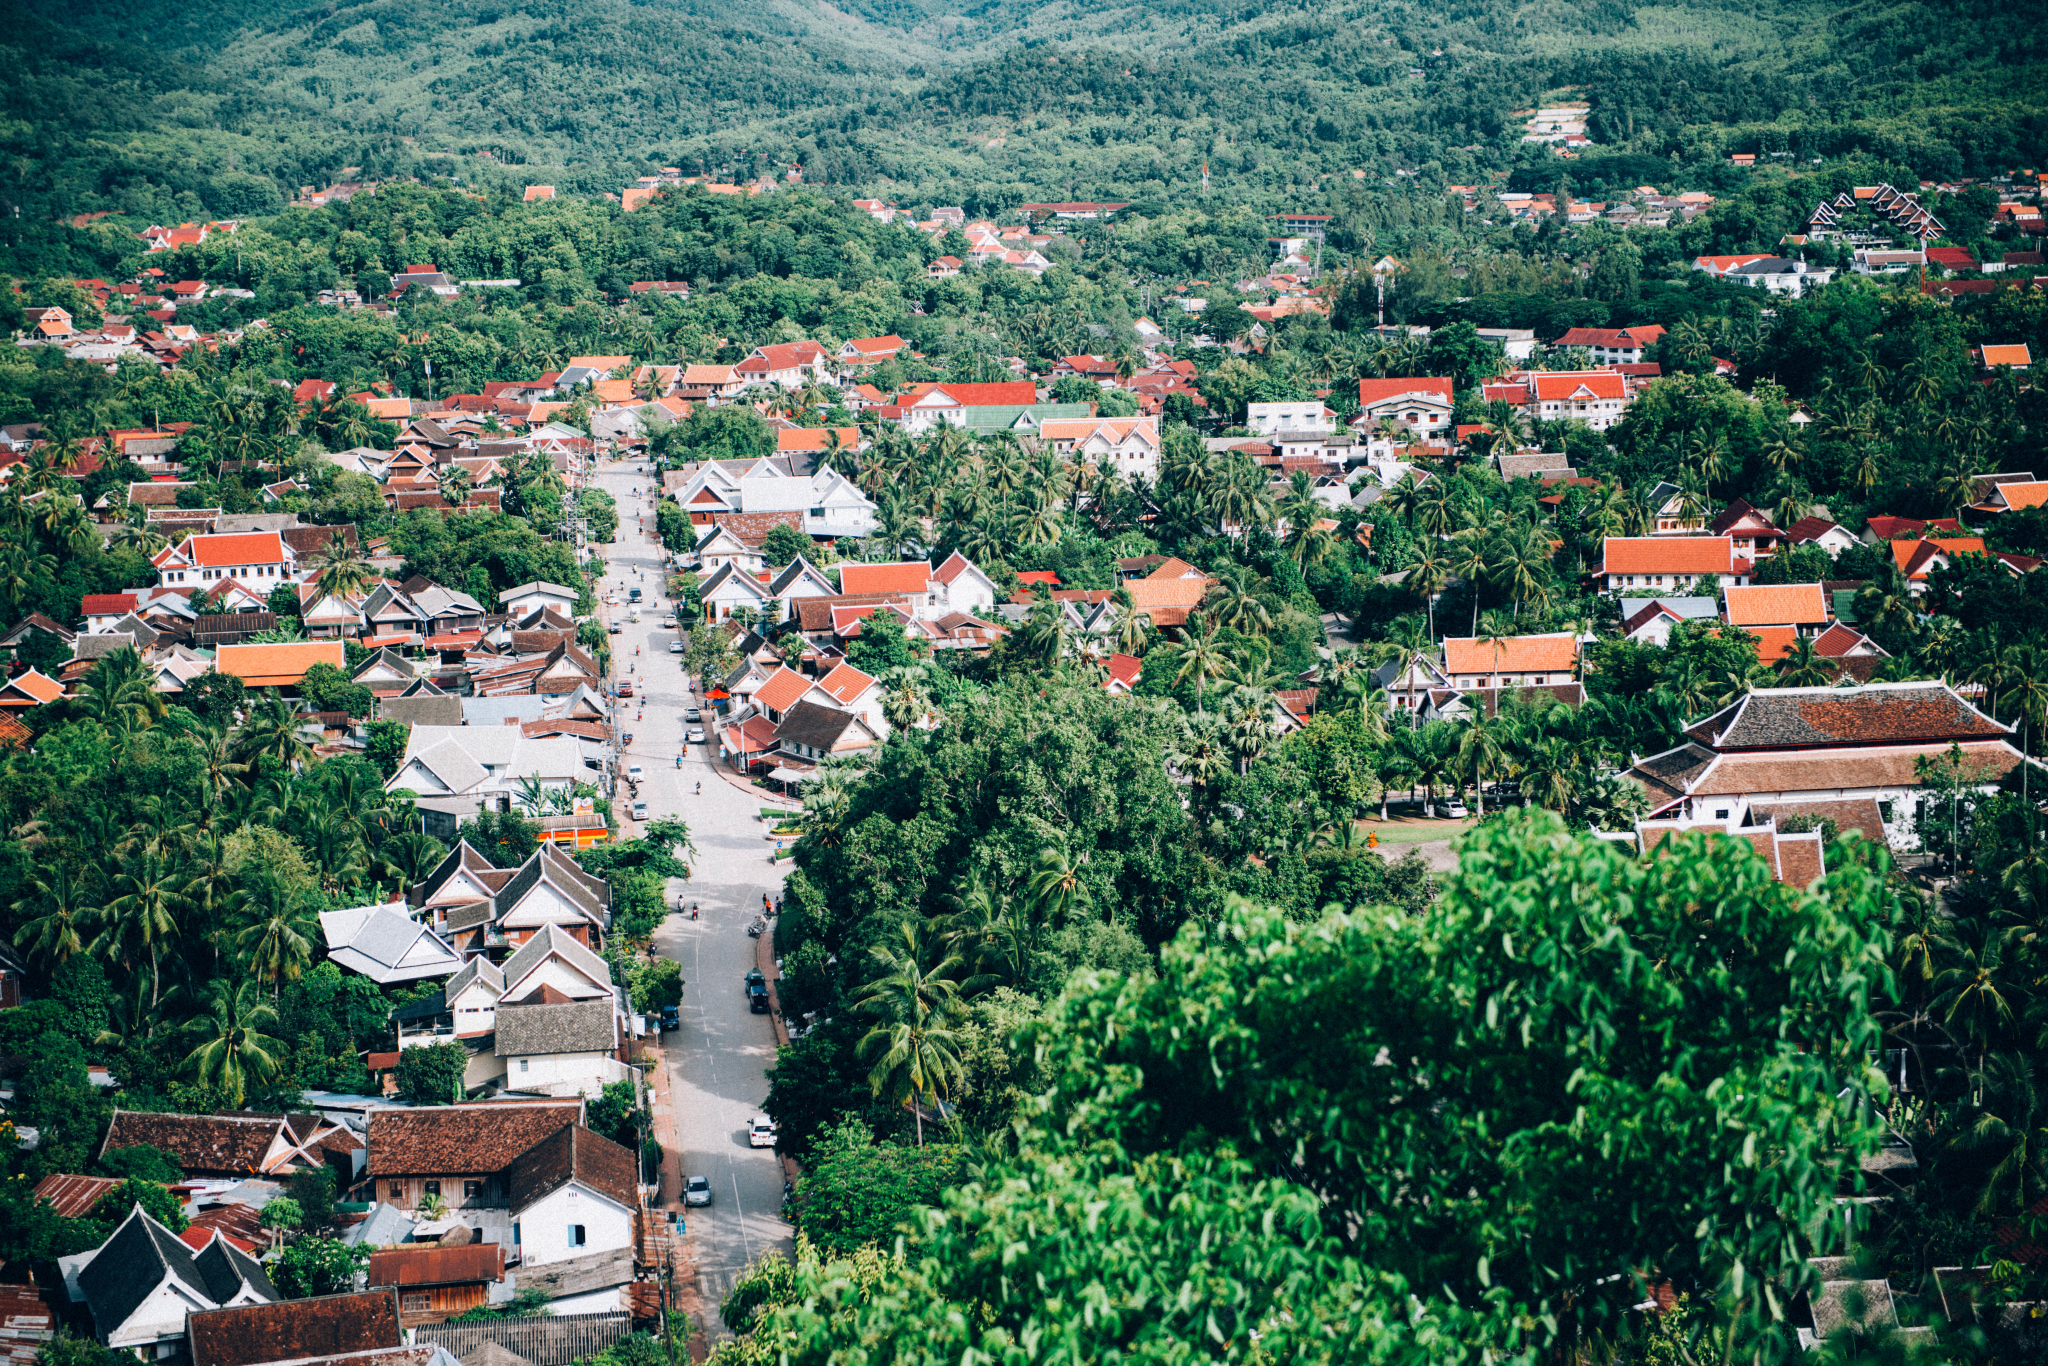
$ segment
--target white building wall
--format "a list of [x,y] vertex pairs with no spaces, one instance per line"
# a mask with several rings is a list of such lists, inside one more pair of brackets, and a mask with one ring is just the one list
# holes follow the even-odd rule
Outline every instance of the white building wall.
[[[543,1265],[604,1252],[633,1247],[633,1211],[573,1180],[515,1215],[515,1228],[523,1265]],[[570,1227],[579,1225],[584,1231],[583,1245],[571,1245]],[[560,1307],[566,1301],[554,1301],[556,1312],[567,1312]]]
[[611,1056],[600,1053],[570,1053],[553,1055],[511,1056],[497,1060],[503,1070],[503,1083],[507,1090],[532,1091],[564,1097],[579,1095],[595,1098],[608,1083],[629,1079],[631,1070]]

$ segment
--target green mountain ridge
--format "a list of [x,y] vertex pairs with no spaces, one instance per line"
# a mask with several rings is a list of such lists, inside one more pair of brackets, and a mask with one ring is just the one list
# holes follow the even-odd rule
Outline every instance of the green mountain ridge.
[[[1594,186],[1700,174],[1736,149],[1793,159],[1867,155],[1898,176],[1986,175],[2048,160],[2048,58],[2038,25],[1985,0],[1755,1],[1740,6],[1527,0],[1514,6],[1180,1],[1160,5],[923,0],[769,1],[740,16],[706,1],[374,0],[307,10],[233,0],[188,6],[8,0],[4,39],[16,78],[0,97],[0,191],[18,252],[33,252],[56,219],[101,211],[154,220],[275,213],[298,190],[359,166],[366,178],[444,179],[489,192],[539,180],[583,196],[614,190],[662,164],[729,178],[804,168],[806,181],[994,213],[1040,197],[1175,199],[1193,194],[1205,162],[1219,198],[1265,205],[1426,190],[1501,173]],[[1522,145],[1520,112],[1561,89],[1581,92],[1597,146],[1575,164]]]

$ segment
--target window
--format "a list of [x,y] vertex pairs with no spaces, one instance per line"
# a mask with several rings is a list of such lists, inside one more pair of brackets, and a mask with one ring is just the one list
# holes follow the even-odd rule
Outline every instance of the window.
[[432,1309],[430,1293],[414,1292],[408,1292],[402,1298],[402,1309],[409,1311],[424,1311]]
[[1894,820],[1894,809],[1892,800],[1880,800],[1878,804],[1882,821],[1888,824]]
[[1729,809],[1721,808],[1714,811],[1715,820],[1726,820],[1729,816]]
[[521,1225],[517,1222],[515,1222],[512,1229],[513,1235],[513,1242],[515,1246],[519,1246],[521,1242]]
[[519,1061],[519,1071],[523,1074],[528,1072],[529,1068],[529,1060],[522,1057]]
[[484,1182],[480,1180],[464,1180],[464,1200],[473,1201],[482,1198],[484,1191]]
[[441,1183],[436,1180],[430,1180],[423,1183],[423,1192],[424,1196],[437,1197],[441,1192]]
[[572,1247],[581,1247],[586,1245],[586,1230],[584,1225],[571,1223],[568,1227],[568,1245]]
[[390,1199],[395,1202],[404,1200],[406,1193],[405,1183],[400,1181],[393,1181],[389,1183],[388,1192]]

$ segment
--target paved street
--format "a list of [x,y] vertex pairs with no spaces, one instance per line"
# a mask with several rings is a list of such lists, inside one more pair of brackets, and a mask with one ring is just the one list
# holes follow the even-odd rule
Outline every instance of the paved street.
[[[713,1338],[725,1335],[714,1312],[737,1274],[764,1251],[790,1246],[790,1229],[780,1216],[783,1172],[772,1150],[748,1147],[747,1121],[760,1111],[775,1050],[771,1017],[749,1013],[744,996],[744,975],[755,963],[757,945],[744,929],[761,908],[762,896],[778,894],[786,865],[770,866],[764,825],[755,818],[766,800],[753,788],[738,788],[719,775],[714,744],[685,745],[684,710],[691,704],[679,657],[668,652],[676,633],[658,620],[666,606],[659,544],[639,528],[643,517],[652,522],[651,492],[659,476],[638,474],[636,465],[605,464],[599,468],[598,482],[618,500],[621,523],[616,545],[605,548],[622,634],[612,637],[616,671],[635,685],[636,696],[617,713],[635,738],[622,763],[644,767],[639,793],[651,817],[676,813],[688,822],[698,853],[690,882],[672,881],[669,895],[698,902],[701,920],[672,915],[655,938],[658,951],[681,962],[685,984],[681,1031],[664,1037],[684,1174],[709,1176],[715,1203],[688,1212],[685,1255],[696,1260],[702,1302]],[[642,623],[627,621],[625,590],[636,585],[644,591]]]

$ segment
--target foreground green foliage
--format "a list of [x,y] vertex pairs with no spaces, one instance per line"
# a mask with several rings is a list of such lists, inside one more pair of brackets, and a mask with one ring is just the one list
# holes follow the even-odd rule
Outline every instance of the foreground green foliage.
[[908,1242],[903,1265],[874,1272],[803,1263],[748,1348],[818,1362],[858,1341],[887,1360],[937,1360],[1025,1347],[1044,1359],[1545,1360],[1563,1344],[1620,1336],[1649,1275],[1697,1282],[1715,1294],[1714,1355],[1771,1351],[1810,1250],[1830,1245],[1833,1199],[1878,1137],[1856,1096],[1885,1094],[1863,1061],[1879,1037],[1873,1006],[1890,991],[1882,856],[1855,847],[1815,892],[1784,887],[1743,847],[1682,844],[1641,862],[1536,814],[1481,830],[1440,898],[1415,914],[1363,907],[1302,924],[1239,904],[1167,945],[1156,978],[1081,974],[1056,1006],[1041,1045],[1050,1087],[1026,1108],[1013,1146],[987,1157]]

